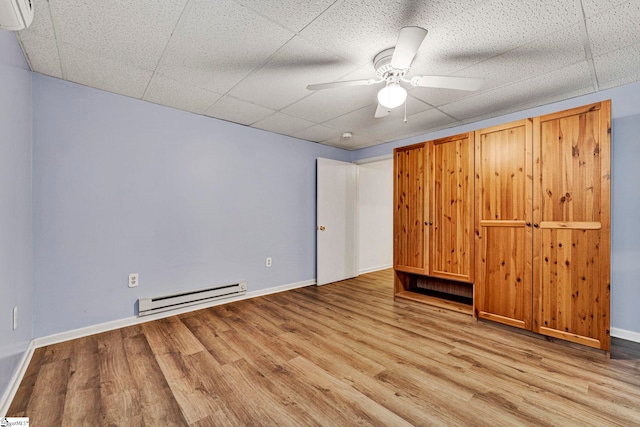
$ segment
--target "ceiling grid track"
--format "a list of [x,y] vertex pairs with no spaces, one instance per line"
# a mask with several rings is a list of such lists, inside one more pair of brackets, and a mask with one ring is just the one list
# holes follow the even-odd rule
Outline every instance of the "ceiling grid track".
[[152,76],[149,80],[142,95],[141,99],[144,99],[150,86],[158,71],[157,71],[159,67],[162,63],[166,56],[168,47],[171,41],[172,36],[176,33],[187,12],[191,9],[193,0],[188,0],[185,5],[173,29],[169,38],[168,38],[163,50],[153,72]]
[[581,24],[581,28],[583,43],[585,51],[586,60],[589,66],[590,71],[594,89],[594,91],[599,91],[599,84],[596,71],[592,53],[588,30],[587,23],[586,24],[587,18],[584,10],[584,6],[582,0],[580,0],[580,7],[582,15]]

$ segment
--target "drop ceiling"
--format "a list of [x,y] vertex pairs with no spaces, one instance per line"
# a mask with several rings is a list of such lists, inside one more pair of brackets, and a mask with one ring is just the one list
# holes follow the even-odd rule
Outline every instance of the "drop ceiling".
[[[252,127],[351,150],[367,147],[606,89],[640,80],[640,0],[442,0],[422,1],[400,0],[235,0],[35,0],[35,17],[32,26],[17,35],[32,71],[122,95]],[[372,61],[377,53],[395,45],[400,27],[420,26],[429,30],[407,76],[430,74],[484,78],[486,84],[477,92],[410,87],[406,108],[399,107],[383,118],[375,118],[377,86],[361,86],[312,92],[305,89],[308,84],[376,77]],[[346,131],[354,134],[348,141],[340,137]]]

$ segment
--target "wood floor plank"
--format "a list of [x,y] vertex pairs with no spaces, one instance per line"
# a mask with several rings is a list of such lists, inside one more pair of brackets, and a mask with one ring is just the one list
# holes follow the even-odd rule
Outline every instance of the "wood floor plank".
[[[241,358],[225,341],[220,335],[221,331],[217,331],[213,326],[215,319],[215,315],[209,311],[203,310],[200,316],[194,316],[182,319],[183,322],[194,336],[200,341],[203,346],[218,362],[221,365],[235,361]],[[228,328],[223,330],[229,330]]]
[[36,420],[38,425],[55,426],[61,425],[62,417],[67,390],[67,386],[70,375],[70,361],[68,358],[46,363],[41,365],[38,374],[29,403],[24,415],[30,418]]
[[29,365],[13,400],[8,410],[8,414],[15,414],[16,417],[26,417],[26,410],[32,395],[43,359],[47,348],[45,347],[35,349]]
[[69,342],[73,345],[70,361],[70,374],[67,389],[67,395],[60,425],[100,425],[100,410],[101,404],[98,345],[96,335]]
[[408,422],[382,405],[376,402],[344,382],[302,357],[298,357],[287,363],[295,376],[302,376],[326,397],[331,399],[335,408],[339,410],[347,421],[345,425],[376,425],[411,426]]
[[208,308],[37,349],[8,412],[7,416],[28,416],[33,425],[231,426],[246,425],[338,426],[351,425],[449,425],[621,426],[640,425],[640,344],[613,338],[610,360],[600,351],[524,332],[486,321],[476,321],[465,315],[393,297],[393,272],[387,270],[320,287],[313,286]]
[[220,410],[222,405],[217,395],[210,393],[202,383],[200,373],[192,369],[191,365],[183,360],[183,356],[176,353],[163,353],[156,356],[160,369],[165,377],[175,399],[179,406],[187,425],[193,424]]
[[122,330],[113,330],[96,336],[98,347],[98,369],[100,377],[100,390],[101,399],[100,416],[102,425],[135,426],[144,425],[140,400],[140,393],[132,379],[131,371],[124,347]]
[[123,344],[131,374],[131,379],[139,393],[142,416],[145,425],[181,425],[186,422],[166,380],[156,360],[144,335],[141,333],[137,335],[124,336]]

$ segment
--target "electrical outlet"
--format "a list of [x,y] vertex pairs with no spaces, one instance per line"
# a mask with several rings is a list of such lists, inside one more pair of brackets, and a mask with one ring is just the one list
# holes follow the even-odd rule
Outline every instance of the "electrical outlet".
[[17,329],[18,321],[18,308],[16,305],[13,309],[13,330],[15,330]]
[[129,274],[129,276],[128,287],[132,288],[133,287],[137,287],[139,283],[139,274],[137,273],[131,273],[133,274]]
[[266,259],[265,266],[267,267],[271,267],[272,265],[272,259],[271,257],[267,257]]

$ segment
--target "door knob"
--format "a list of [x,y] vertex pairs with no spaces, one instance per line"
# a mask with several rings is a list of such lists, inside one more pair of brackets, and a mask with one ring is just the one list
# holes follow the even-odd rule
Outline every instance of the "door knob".
[[323,225],[317,227],[317,229],[321,231],[324,231],[325,230],[325,226],[321,226]]
[[526,222],[526,226],[529,227],[531,226],[531,223],[530,222]]
[[534,227],[537,228],[539,227],[539,224],[535,223],[534,222]]

